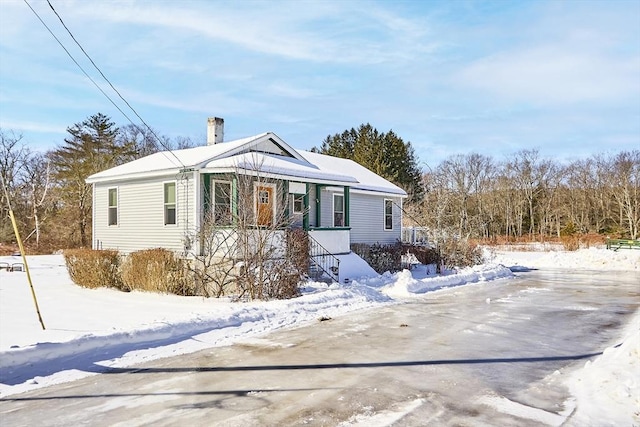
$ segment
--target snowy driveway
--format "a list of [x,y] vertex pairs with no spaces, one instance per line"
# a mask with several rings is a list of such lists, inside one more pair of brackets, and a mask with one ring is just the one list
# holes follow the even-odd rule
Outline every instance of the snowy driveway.
[[570,371],[612,344],[621,327],[639,306],[638,273],[584,272],[579,274],[523,272],[518,278],[437,291],[406,303],[350,314],[297,329],[279,331],[240,344],[152,362],[134,369],[123,369],[69,383],[9,397],[0,401],[2,425],[217,425],[232,426],[320,425],[405,426],[439,425],[508,426],[561,425],[574,409],[562,381]]

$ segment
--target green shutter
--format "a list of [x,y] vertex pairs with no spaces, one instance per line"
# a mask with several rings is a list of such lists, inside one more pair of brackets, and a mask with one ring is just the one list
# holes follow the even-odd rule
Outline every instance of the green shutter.
[[310,210],[309,201],[309,195],[311,188],[310,184],[306,182],[305,187],[306,185],[306,191],[303,197],[304,208],[303,219],[303,226],[304,230],[309,231],[310,227],[310,221],[309,214]]
[[345,186],[343,192],[344,190],[344,208],[343,206],[344,212],[344,226],[349,228],[350,224],[350,187],[346,186]]

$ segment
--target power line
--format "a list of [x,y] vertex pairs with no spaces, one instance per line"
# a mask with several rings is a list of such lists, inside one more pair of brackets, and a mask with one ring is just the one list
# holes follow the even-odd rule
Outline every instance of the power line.
[[61,17],[55,9],[49,0],[46,0],[49,6],[57,17],[65,29],[76,44],[103,78],[120,98],[147,128],[165,150],[169,151],[184,168],[185,166],[170,148],[166,146],[153,130],[114,86],[92,59],[75,37],[69,29]]
[[[47,2],[52,10],[68,33],[94,67],[113,90],[146,127],[160,145],[174,157],[183,168],[186,167],[173,151],[168,147],[164,143],[153,130],[114,86],[95,63],[68,28],[49,0]],[[29,3],[27,0],[23,0],[38,19],[83,73],[132,125],[137,126],[131,119],[113,100],[95,81],[83,68],[59,39],[47,25]]]
[[67,54],[83,73],[102,93],[131,123],[131,120],[118,106],[102,89],[91,77],[76,60],[67,49],[63,44],[46,24],[37,13],[26,0],[23,0],[44,26],[64,50]]

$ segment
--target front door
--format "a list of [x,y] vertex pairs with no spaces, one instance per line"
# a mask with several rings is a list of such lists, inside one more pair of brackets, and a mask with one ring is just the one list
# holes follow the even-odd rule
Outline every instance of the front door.
[[271,186],[258,184],[256,187],[256,206],[257,226],[269,226],[273,225],[274,207],[274,188]]

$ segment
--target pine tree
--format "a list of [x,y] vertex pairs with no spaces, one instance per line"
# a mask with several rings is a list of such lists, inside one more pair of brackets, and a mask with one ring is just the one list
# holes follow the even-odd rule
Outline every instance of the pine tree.
[[108,116],[99,113],[89,117],[82,122],[76,124],[66,129],[70,136],[64,139],[64,144],[48,154],[54,171],[54,176],[61,189],[63,208],[67,218],[73,221],[76,225],[73,231],[79,233],[80,242],[81,246],[89,246],[90,224],[92,205],[92,196],[91,185],[85,182],[86,178],[90,175],[125,162],[135,157],[135,152],[131,143],[118,141],[119,130]]
[[336,157],[353,159],[354,154],[354,150],[358,137],[358,133],[353,127],[349,130],[345,130],[342,134],[333,136],[327,136],[323,142],[320,149],[312,148],[312,151]]
[[368,123],[359,125],[357,130],[353,128],[342,133],[327,136],[319,149],[314,147],[312,151],[324,154],[353,160],[404,189],[409,195],[410,201],[417,202],[423,197],[424,193],[421,182],[422,173],[418,166],[414,150],[410,142],[405,142],[391,130],[383,134]]

